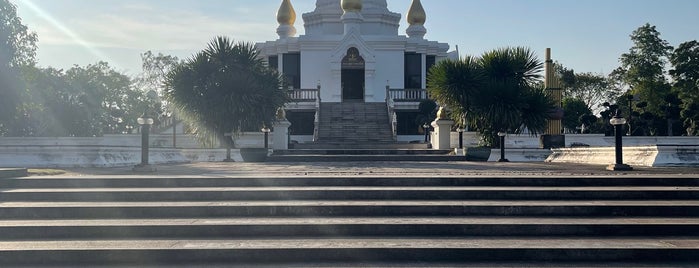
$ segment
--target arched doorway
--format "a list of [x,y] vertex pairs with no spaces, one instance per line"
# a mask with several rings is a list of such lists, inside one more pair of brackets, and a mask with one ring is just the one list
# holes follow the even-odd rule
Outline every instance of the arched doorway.
[[341,74],[342,96],[342,101],[364,101],[365,89],[365,60],[360,56],[357,48],[352,47],[347,50],[347,54],[343,59],[341,64],[342,66]]

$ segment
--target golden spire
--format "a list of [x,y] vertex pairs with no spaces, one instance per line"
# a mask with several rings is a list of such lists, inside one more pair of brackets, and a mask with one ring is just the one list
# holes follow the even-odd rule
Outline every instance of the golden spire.
[[407,15],[407,22],[411,25],[423,25],[426,21],[426,13],[420,1],[421,0],[412,0],[412,2]]
[[280,7],[277,12],[277,20],[280,25],[293,25],[295,22],[296,18],[296,14],[290,1],[291,0],[282,0],[282,3]]
[[360,12],[362,9],[362,0],[341,0],[341,6],[343,10],[343,11],[348,12],[354,11],[355,12]]

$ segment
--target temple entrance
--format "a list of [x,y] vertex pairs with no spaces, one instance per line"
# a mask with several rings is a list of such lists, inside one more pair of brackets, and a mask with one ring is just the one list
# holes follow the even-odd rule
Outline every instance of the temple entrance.
[[364,101],[365,89],[365,64],[364,59],[360,56],[357,48],[352,47],[348,49],[347,54],[342,61],[341,81],[342,89],[342,101]]

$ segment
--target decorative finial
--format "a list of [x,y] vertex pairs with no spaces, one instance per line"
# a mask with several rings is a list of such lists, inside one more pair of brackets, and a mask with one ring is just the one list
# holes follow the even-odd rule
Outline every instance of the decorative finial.
[[294,26],[293,26],[296,20],[296,14],[294,10],[290,0],[282,0],[281,5],[277,12],[277,20],[280,26],[277,28],[277,32],[280,38],[284,38],[293,36],[296,34],[296,30]]
[[412,2],[406,17],[408,22],[409,26],[406,30],[407,35],[411,38],[415,38],[420,39],[424,38],[425,34],[427,33],[427,29],[423,26],[426,21],[426,13],[420,1],[421,0],[412,0]]
[[426,21],[426,13],[420,1],[421,0],[413,0],[409,9],[408,13],[406,17],[409,25],[424,25]]
[[362,9],[362,0],[341,0],[341,5],[342,9],[346,12],[360,12]]
[[445,111],[444,107],[440,106],[440,107],[437,113],[437,119],[447,119],[446,109]]
[[284,109],[285,108],[280,108],[277,110],[276,117],[279,120],[286,120],[286,113]]

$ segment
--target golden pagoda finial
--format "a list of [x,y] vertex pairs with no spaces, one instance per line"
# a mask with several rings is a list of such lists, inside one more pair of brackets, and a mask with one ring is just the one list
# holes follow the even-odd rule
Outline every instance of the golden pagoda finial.
[[362,9],[362,0],[341,0],[341,6],[344,12],[360,12]]
[[423,25],[426,21],[426,13],[420,1],[421,0],[412,0],[412,2],[407,15],[407,21],[409,25]]
[[277,20],[280,25],[293,25],[295,22],[296,18],[296,14],[290,1],[291,0],[282,0],[281,6],[280,7],[277,12]]

